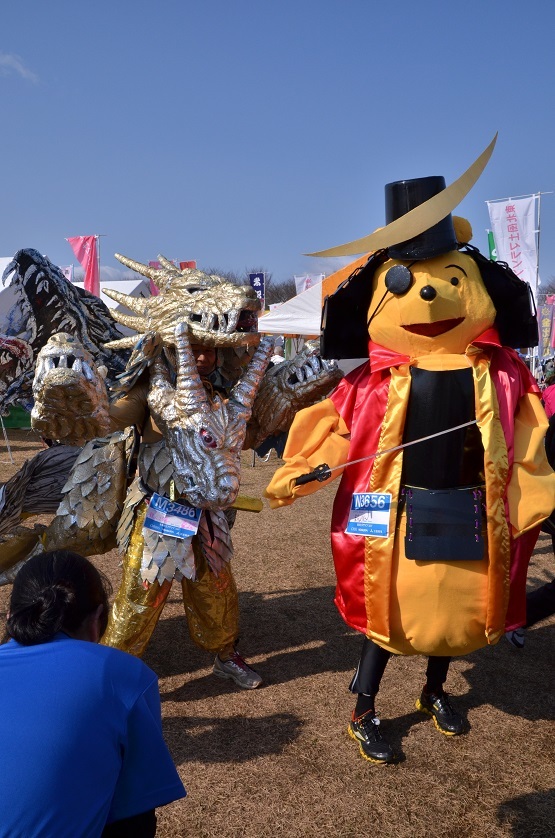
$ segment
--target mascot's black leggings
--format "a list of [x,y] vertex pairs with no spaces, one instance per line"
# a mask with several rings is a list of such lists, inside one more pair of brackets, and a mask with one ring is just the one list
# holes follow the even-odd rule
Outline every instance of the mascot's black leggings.
[[[384,649],[369,639],[365,638],[357,669],[349,688],[352,693],[373,696],[377,694],[387,664],[392,653]],[[429,658],[426,673],[426,684],[429,692],[440,692],[446,679],[451,658],[446,656],[434,656]]]

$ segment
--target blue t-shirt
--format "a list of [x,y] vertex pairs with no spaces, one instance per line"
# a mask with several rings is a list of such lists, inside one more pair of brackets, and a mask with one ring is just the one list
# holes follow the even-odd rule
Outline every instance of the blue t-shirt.
[[87,838],[100,835],[106,824],[147,811],[185,796],[185,791],[162,735],[159,689],[155,673],[139,660],[123,652],[90,642],[71,639],[61,632],[51,642],[25,647],[12,640],[0,647],[0,838]]

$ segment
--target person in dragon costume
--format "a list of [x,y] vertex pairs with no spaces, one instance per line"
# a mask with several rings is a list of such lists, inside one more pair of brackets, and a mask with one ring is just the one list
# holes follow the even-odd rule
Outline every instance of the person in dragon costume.
[[[106,354],[132,350],[123,371],[110,380],[111,404],[102,375],[97,374],[94,357],[71,334],[54,334],[39,352],[34,376],[32,425],[45,436],[78,446],[67,453],[75,452],[56,518],[42,535],[40,549],[71,549],[90,556],[114,547],[114,532],[125,556],[122,583],[114,601],[104,643],[141,656],[162,612],[174,578],[181,583],[187,620],[192,640],[215,656],[214,673],[252,690],[262,682],[236,651],[239,612],[237,590],[231,569],[232,546],[228,521],[235,505],[250,506],[238,499],[241,449],[259,445],[267,436],[287,430],[297,409],[326,395],[342,375],[336,364],[320,361],[315,345],[308,343],[298,357],[266,371],[273,343],[257,334],[258,298],[249,286],[240,287],[196,270],[180,271],[162,256],[156,270],[117,254],[121,263],[153,279],[161,293],[154,298],[132,298],[115,291],[106,292],[134,312],[133,316],[112,312],[118,322],[139,332],[139,337],[115,338],[102,347]],[[138,475],[127,488],[128,449],[134,447],[130,426],[137,428]],[[21,498],[19,508],[32,506],[20,479],[4,495]],[[16,539],[8,550],[10,561],[0,558],[4,571],[22,552]],[[17,518],[17,506],[13,501],[7,515],[12,528]],[[193,527],[178,528],[197,509]]]
[[386,225],[369,237],[318,255],[372,252],[370,259],[327,299],[323,319],[323,357],[370,359],[345,377],[330,397],[298,414],[289,433],[283,465],[275,474],[266,492],[272,507],[285,506],[342,474],[332,516],[332,547],[337,577],[336,605],[347,624],[364,635],[362,653],[349,689],[358,697],[348,730],[364,758],[375,763],[392,763],[397,757],[381,732],[374,703],[390,655],[427,655],[426,682],[416,705],[446,735],[462,734],[468,726],[443,689],[451,659],[496,642],[508,631],[526,623],[525,586],[528,562],[542,522],[555,506],[555,477],[546,460],[543,441],[547,425],[536,381],[511,347],[536,345],[537,327],[528,288],[506,265],[489,261],[470,245],[470,223],[450,215],[482,170],[493,149],[493,142],[469,170],[449,187],[438,177],[395,182],[386,186]]

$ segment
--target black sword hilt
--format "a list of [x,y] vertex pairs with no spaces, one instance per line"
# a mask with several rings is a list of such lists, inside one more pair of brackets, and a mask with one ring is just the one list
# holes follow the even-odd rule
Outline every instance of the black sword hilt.
[[313,471],[298,477],[295,481],[295,486],[302,485],[316,480],[319,482],[323,482],[331,476],[331,469],[327,464],[323,463],[316,467]]

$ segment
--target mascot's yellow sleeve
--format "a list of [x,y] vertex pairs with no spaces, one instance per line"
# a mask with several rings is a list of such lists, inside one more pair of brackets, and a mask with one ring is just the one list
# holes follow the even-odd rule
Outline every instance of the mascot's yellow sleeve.
[[520,399],[518,411],[515,417],[514,450],[514,464],[507,491],[509,514],[513,537],[517,537],[541,523],[555,509],[555,475],[549,465],[545,452],[544,438],[548,427],[548,423],[538,395],[533,393],[527,393]]
[[289,505],[298,497],[306,496],[313,493],[340,475],[343,470],[339,468],[328,480],[321,482],[316,481],[300,486],[294,486],[296,478],[311,471],[323,462],[331,468],[345,463],[348,457],[350,443],[349,430],[330,399],[326,399],[298,412],[290,429],[284,453],[285,464],[276,471],[264,494],[269,499],[271,508]]

